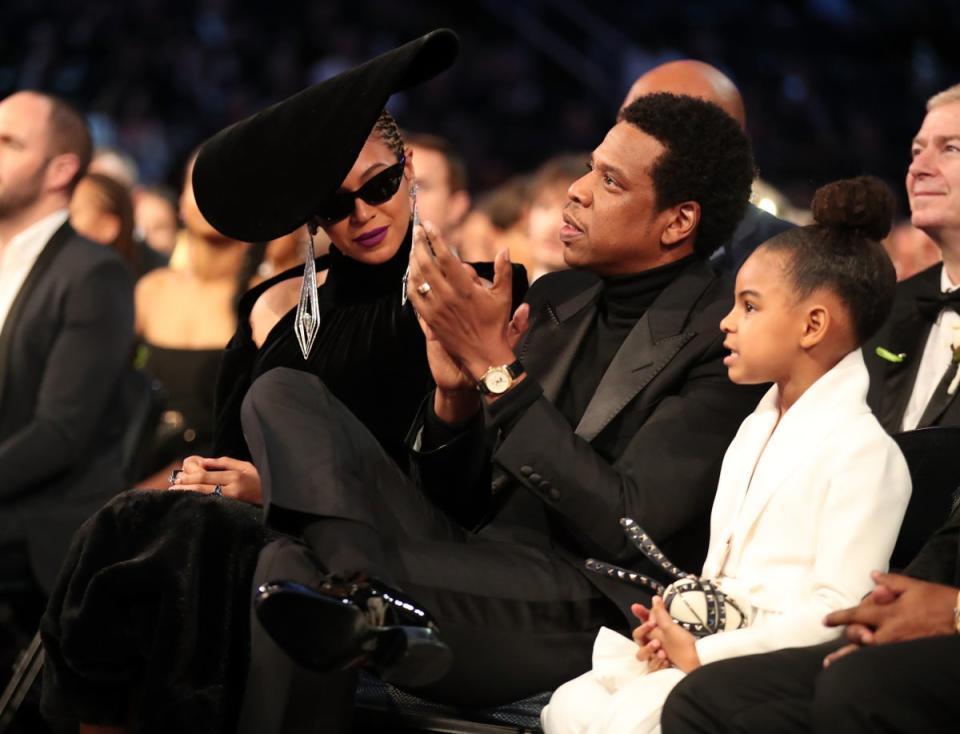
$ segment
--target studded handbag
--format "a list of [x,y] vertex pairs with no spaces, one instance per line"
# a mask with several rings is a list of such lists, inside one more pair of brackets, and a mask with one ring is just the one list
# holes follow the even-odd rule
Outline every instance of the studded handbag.
[[682,627],[698,638],[722,631],[728,631],[746,626],[747,620],[739,605],[719,588],[715,581],[682,571],[669,560],[640,526],[631,518],[621,518],[620,523],[628,539],[647,558],[675,580],[667,586],[643,574],[591,558],[585,561],[586,568],[592,572],[652,591],[663,598],[664,606],[673,619]]

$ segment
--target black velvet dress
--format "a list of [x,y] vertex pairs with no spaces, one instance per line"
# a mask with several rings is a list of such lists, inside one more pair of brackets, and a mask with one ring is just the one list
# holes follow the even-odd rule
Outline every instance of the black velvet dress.
[[143,355],[143,371],[162,384],[167,396],[164,412],[155,432],[147,455],[143,460],[141,476],[149,476],[190,455],[209,455],[213,431],[213,397],[223,349],[187,349],[163,347],[143,342],[138,349],[138,358]]
[[[224,498],[190,492],[135,490],[119,495],[85,523],[75,536],[40,627],[46,651],[42,710],[48,718],[106,725],[133,723],[137,732],[233,732],[248,664],[250,586],[258,552],[271,537],[259,507]],[[301,369],[317,374],[372,432],[403,469],[407,465],[404,438],[426,393],[432,388],[423,337],[411,307],[400,303],[401,280],[409,255],[409,235],[393,259],[379,266],[362,265],[335,252],[317,261],[317,269],[328,268],[328,277],[320,289],[321,323],[309,360],[304,360],[292,329],[294,310],[282,317],[258,351],[250,336],[249,313],[258,296],[277,281],[302,275],[302,267],[287,271],[251,290],[240,303],[239,329],[224,353],[216,395],[215,454],[250,459],[240,426],[239,409],[250,383],[275,366]],[[514,304],[521,302],[526,289],[526,271],[514,265]],[[493,277],[490,263],[475,266],[482,277]]]
[[380,265],[365,265],[342,255],[335,249],[317,261],[317,270],[328,269],[327,279],[319,289],[320,325],[310,357],[305,361],[293,331],[295,308],[281,318],[258,349],[252,340],[249,317],[253,305],[262,293],[280,281],[302,276],[303,266],[282,273],[250,290],[239,302],[238,330],[224,352],[216,398],[214,454],[249,460],[249,453],[240,426],[240,405],[250,385],[258,376],[275,367],[295,368],[318,375],[330,389],[369,429],[402,468],[406,463],[404,439],[424,395],[432,388],[423,335],[410,305],[401,306],[401,282],[409,257],[409,235],[392,259]]

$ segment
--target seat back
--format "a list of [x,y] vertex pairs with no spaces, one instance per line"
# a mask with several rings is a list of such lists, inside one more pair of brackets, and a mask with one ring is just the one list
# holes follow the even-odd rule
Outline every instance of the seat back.
[[907,462],[913,486],[912,493],[890,563],[891,569],[901,569],[907,566],[932,534],[946,521],[957,499],[957,491],[960,486],[960,427],[930,427],[900,433],[893,436],[902,451]]

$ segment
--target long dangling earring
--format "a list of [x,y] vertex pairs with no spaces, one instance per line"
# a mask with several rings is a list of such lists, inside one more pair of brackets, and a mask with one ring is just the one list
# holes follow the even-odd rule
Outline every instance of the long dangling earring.
[[308,361],[319,327],[319,301],[316,280],[314,237],[317,227],[312,221],[308,226],[308,239],[304,246],[304,272],[299,301],[295,318],[294,330],[304,358]]
[[[419,215],[417,205],[417,185],[415,181],[410,184],[410,194],[412,215],[411,232],[411,241],[410,256],[412,259],[413,251],[413,237],[415,229],[420,223]],[[405,306],[408,300],[407,291],[409,272],[409,262],[402,278],[401,297],[401,307]]]

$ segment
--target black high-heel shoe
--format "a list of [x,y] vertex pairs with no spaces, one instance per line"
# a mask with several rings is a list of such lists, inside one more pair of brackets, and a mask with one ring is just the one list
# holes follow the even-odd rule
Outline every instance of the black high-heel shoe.
[[363,666],[372,669],[384,680],[405,687],[420,687],[436,681],[446,673],[452,662],[452,652],[439,638],[437,627],[430,615],[412,600],[376,580],[360,579],[345,581],[331,577],[318,589],[289,581],[274,581],[260,586],[254,598],[254,606],[258,619],[271,637],[294,660],[305,667],[322,672],[341,671]]

